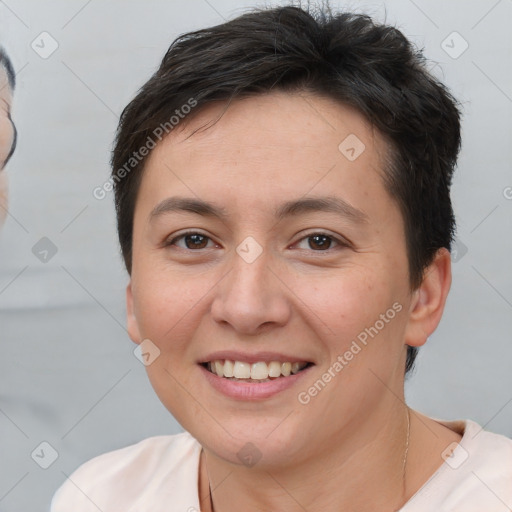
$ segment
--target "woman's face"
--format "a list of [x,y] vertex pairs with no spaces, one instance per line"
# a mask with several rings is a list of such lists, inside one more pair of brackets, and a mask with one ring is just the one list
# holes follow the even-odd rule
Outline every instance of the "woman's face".
[[3,223],[6,216],[8,202],[7,189],[7,179],[5,174],[2,170],[5,162],[11,150],[14,138],[14,129],[10,117],[10,112],[12,100],[12,96],[5,70],[0,65],[0,227]]
[[[386,147],[381,137],[354,110],[318,96],[276,93],[233,102],[218,122],[205,131],[191,132],[218,117],[225,106],[208,106],[191,121],[178,127],[151,152],[137,198],[134,222],[132,275],[127,293],[129,334],[136,343],[143,342],[149,377],[159,397],[185,429],[221,458],[240,464],[252,456],[271,466],[297,463],[333,446],[341,438],[352,435],[372,417],[377,421],[397,404],[396,395],[402,395],[408,321],[411,302],[403,221],[397,205],[384,188],[381,178]],[[230,376],[230,360],[241,377],[251,370],[257,379],[238,381],[212,374],[208,367],[214,360]],[[288,363],[309,364],[303,371],[261,382],[268,371],[287,374]]]

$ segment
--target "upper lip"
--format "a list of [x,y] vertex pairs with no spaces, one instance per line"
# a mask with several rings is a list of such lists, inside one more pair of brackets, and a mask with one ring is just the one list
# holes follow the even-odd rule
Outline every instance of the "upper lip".
[[265,351],[267,352],[262,352],[250,353],[238,351],[218,351],[208,355],[199,361],[200,364],[206,363],[218,360],[227,360],[251,363],[277,361],[282,363],[287,362],[293,363],[296,362],[312,362],[310,359],[273,352]]

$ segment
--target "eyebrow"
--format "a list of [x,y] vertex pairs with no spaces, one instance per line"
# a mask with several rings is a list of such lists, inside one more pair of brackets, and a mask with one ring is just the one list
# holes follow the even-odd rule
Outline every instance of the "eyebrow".
[[[346,201],[338,197],[330,196],[324,197],[315,197],[303,198],[286,202],[281,205],[275,210],[274,215],[278,220],[282,220],[287,217],[309,213],[322,211],[335,213],[357,223],[365,223],[369,221],[367,214],[351,205]],[[226,219],[228,216],[225,209],[221,208],[210,202],[194,198],[169,197],[158,204],[151,212],[149,216],[150,221],[165,214],[173,212],[188,212],[209,217],[216,217],[220,219]]]
[[369,221],[367,214],[351,205],[346,201],[338,197],[330,196],[324,197],[314,197],[304,198],[287,202],[280,206],[275,212],[275,216],[280,220],[290,216],[320,211],[335,213],[357,223],[365,223]]
[[151,212],[148,219],[151,221],[162,215],[174,212],[188,212],[197,214],[202,216],[215,217],[223,219],[227,217],[225,210],[209,202],[194,198],[169,197],[158,204]]

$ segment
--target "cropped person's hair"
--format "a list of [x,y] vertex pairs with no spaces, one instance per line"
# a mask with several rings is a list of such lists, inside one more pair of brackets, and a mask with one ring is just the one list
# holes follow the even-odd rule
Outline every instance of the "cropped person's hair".
[[16,83],[16,78],[13,66],[11,61],[6,53],[0,45],[0,68],[3,68],[5,70],[10,88],[14,91]]
[[[308,12],[298,7],[288,6],[270,9],[256,9],[226,23],[180,36],[171,45],[156,72],[126,107],[121,116],[112,157],[112,179],[114,183],[118,233],[124,262],[130,274],[132,261],[132,235],[135,204],[145,162],[145,157],[128,172],[119,173],[135,152],[145,145],[160,125],[169,125],[169,118],[193,98],[197,103],[189,118],[207,104],[277,91],[314,93],[354,107],[379,130],[389,145],[390,155],[383,164],[383,182],[390,195],[396,199],[404,219],[411,289],[416,289],[422,281],[423,273],[439,248],[450,248],[454,234],[455,224],[450,197],[450,184],[460,145],[460,126],[458,105],[447,89],[428,72],[421,51],[414,48],[398,29],[375,22],[366,15],[347,13],[332,13],[329,7]],[[408,346],[406,373],[412,368],[418,349]]]

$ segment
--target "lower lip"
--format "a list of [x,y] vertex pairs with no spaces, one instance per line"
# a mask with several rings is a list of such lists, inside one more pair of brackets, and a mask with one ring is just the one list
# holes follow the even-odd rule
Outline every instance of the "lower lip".
[[212,373],[201,365],[198,366],[210,384],[218,391],[228,397],[243,400],[257,400],[269,398],[292,387],[308,373],[312,366],[308,367],[296,374],[293,374],[287,377],[281,377],[265,382],[248,382],[234,381],[227,378],[224,378]]

